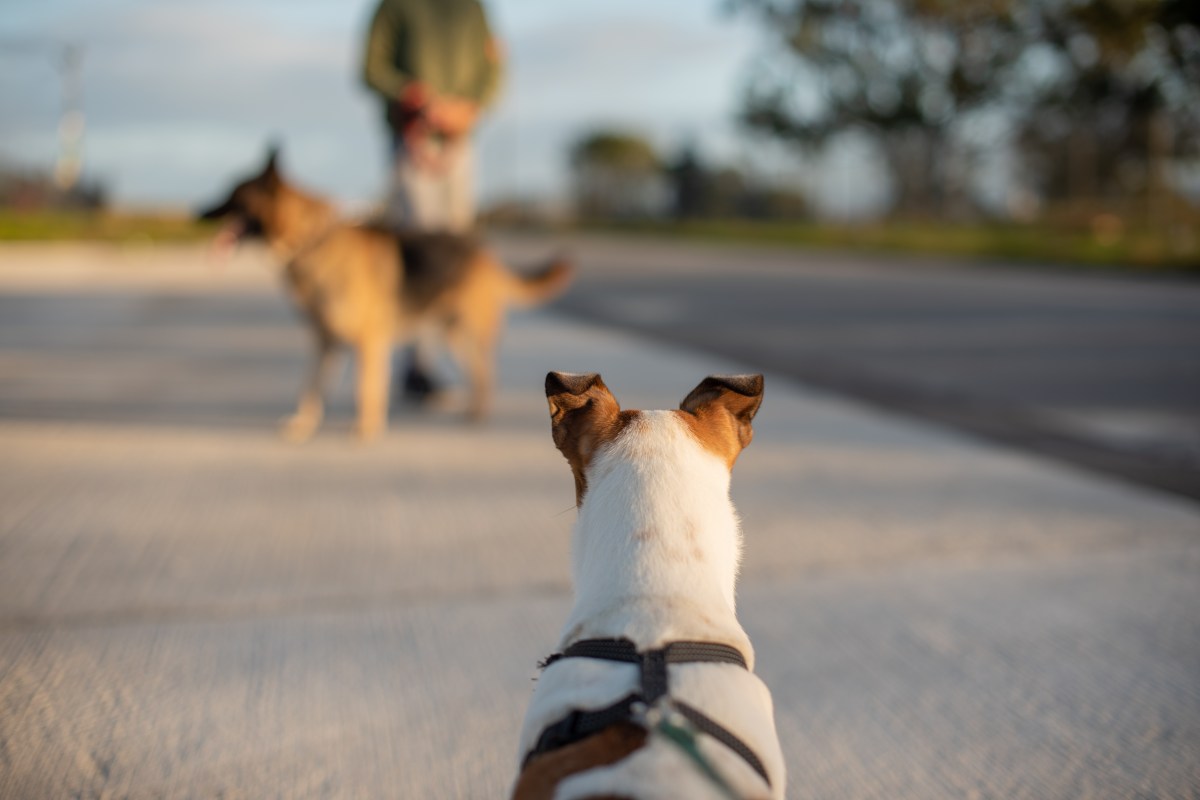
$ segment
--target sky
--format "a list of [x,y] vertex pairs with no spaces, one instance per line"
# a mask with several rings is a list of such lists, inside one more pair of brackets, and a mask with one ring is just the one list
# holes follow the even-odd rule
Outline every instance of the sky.
[[[304,183],[347,204],[367,204],[382,194],[386,173],[385,138],[378,101],[359,83],[360,42],[376,0],[0,0],[0,160],[47,169],[55,161],[62,90],[52,42],[78,42],[84,46],[85,173],[107,182],[120,205],[193,207],[217,195],[229,180],[257,166],[270,138],[282,140],[285,168]],[[566,149],[582,133],[602,126],[626,129],[646,135],[667,155],[692,140],[712,159],[745,166],[763,145],[739,133],[734,118],[740,85],[764,37],[749,20],[725,18],[715,0],[484,0],[496,32],[506,44],[509,60],[505,93],[478,133],[480,194],[485,203],[508,197],[559,199],[567,193]]]

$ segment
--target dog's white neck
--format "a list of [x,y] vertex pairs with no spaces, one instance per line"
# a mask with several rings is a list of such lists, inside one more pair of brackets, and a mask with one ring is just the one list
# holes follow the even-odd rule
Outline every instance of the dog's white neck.
[[750,643],[735,617],[735,587],[741,552],[741,528],[729,495],[729,466],[698,443],[674,411],[641,412],[587,469],[588,486],[573,533],[572,554],[575,603],[564,632],[562,646],[581,638],[627,637],[643,649],[682,639],[720,640],[738,647],[751,659]]

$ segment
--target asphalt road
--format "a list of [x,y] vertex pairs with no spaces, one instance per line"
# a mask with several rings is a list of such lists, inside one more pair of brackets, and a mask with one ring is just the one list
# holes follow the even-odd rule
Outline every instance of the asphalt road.
[[[744,369],[744,364],[549,313],[517,316],[504,341],[496,415],[486,427],[464,426],[453,409],[394,415],[388,437],[366,448],[351,440],[348,381],[333,396],[329,425],[307,447],[288,446],[273,433],[302,379],[307,342],[264,264],[250,259],[217,276],[192,249],[0,249],[0,730],[0,798],[440,798],[502,798],[517,768],[516,736],[540,658],[550,651],[570,605],[568,537],[573,491],[567,467],[550,442],[541,382],[547,369],[599,369],[626,407],[672,407],[707,373]],[[747,535],[738,609],[772,692],[794,798],[1187,798],[1200,796],[1200,512],[1193,504],[859,407],[770,373],[754,442],[738,462],[732,489]]]
[[[562,305],[573,313],[776,371],[818,388],[1137,482],[1200,499],[1200,281],[1172,278],[1100,276],[1049,270],[771,249],[582,237],[564,244],[576,253],[583,276]],[[518,259],[531,257],[535,249],[514,238],[507,249]]]

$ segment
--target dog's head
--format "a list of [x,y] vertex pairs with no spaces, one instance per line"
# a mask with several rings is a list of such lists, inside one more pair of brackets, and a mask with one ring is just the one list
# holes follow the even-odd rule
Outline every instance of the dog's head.
[[[577,504],[581,504],[587,489],[588,469],[599,454],[625,433],[640,412],[623,410],[598,373],[582,374],[551,372],[546,377],[545,388],[550,410],[553,441],[569,462],[576,484]],[[708,376],[686,396],[677,410],[672,411],[703,448],[723,460],[730,469],[741,452],[751,441],[753,434],[751,423],[762,401],[763,375]]]
[[222,221],[224,224],[218,238],[232,244],[243,239],[262,236],[265,228],[272,220],[283,185],[278,166],[279,148],[273,144],[268,151],[266,163],[258,174],[239,182],[222,202],[197,213],[197,219]]

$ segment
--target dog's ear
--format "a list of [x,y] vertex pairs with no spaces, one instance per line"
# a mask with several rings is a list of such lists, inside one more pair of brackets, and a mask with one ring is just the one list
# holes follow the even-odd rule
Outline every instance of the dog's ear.
[[279,160],[281,147],[277,141],[272,141],[268,146],[267,157],[266,162],[260,175],[260,179],[272,187],[279,185],[280,179]]
[[680,404],[680,409],[694,418],[693,429],[705,446],[723,456],[731,466],[739,453],[749,444],[753,436],[752,421],[761,404],[764,384],[762,374],[746,375],[716,375],[705,378]]
[[597,373],[580,374],[557,372],[551,372],[546,375],[545,387],[551,418],[553,440],[570,464],[576,483],[577,503],[581,503],[586,487],[585,469],[601,445],[612,439],[620,430],[621,411],[617,401]]
[[598,373],[577,374],[573,373],[551,372],[546,375],[545,388],[551,416],[552,433],[556,446],[566,454],[566,447],[576,448],[584,459],[590,459],[597,446],[603,442],[607,429],[613,425],[620,413],[619,404]]

